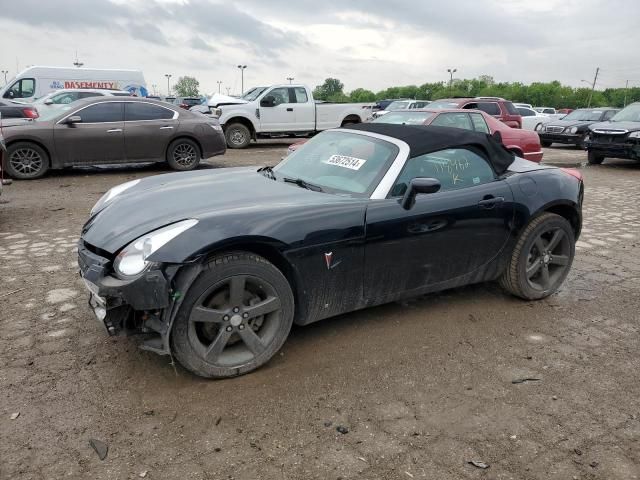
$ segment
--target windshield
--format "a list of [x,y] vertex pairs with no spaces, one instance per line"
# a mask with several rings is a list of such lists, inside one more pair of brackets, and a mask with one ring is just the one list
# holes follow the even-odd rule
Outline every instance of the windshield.
[[268,87],[254,87],[246,92],[241,98],[247,101],[253,101],[257,99],[257,97],[261,95]]
[[602,110],[583,109],[579,110],[576,110],[562,118],[563,121],[599,121],[602,115],[603,111]]
[[308,183],[321,187],[324,191],[356,197],[369,197],[400,151],[397,146],[386,141],[364,135],[337,131],[327,131],[316,136],[292,153],[274,169],[278,180],[291,179],[300,179]]
[[407,101],[394,101],[389,104],[386,108],[386,110],[392,111],[393,110],[401,110],[408,109],[410,105],[411,102]]
[[49,105],[49,108],[45,109],[38,109],[39,116],[37,121],[48,121],[53,119],[67,111],[71,109],[70,105],[60,104]]
[[458,108],[459,102],[454,100],[450,100],[444,99],[445,100],[440,100],[434,101],[429,104],[429,108],[432,109],[453,109]]
[[416,125],[422,125],[435,114],[431,112],[425,112],[407,111],[405,112],[391,112],[375,119],[371,123],[399,124]]
[[635,103],[630,105],[622,110],[613,117],[612,117],[611,121],[614,122],[628,121],[633,122],[640,122],[640,103]]

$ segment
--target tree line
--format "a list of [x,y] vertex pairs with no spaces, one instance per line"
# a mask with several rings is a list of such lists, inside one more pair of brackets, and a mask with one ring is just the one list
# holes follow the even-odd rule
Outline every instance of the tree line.
[[[322,85],[317,86],[313,93],[315,99],[333,102],[373,102],[378,100],[408,98],[426,100],[434,100],[453,97],[498,96],[519,103],[527,103],[536,106],[546,106],[558,108],[582,108],[588,105],[591,88],[572,87],[563,85],[558,81],[546,82],[535,82],[528,85],[518,82],[495,82],[491,76],[481,76],[473,79],[454,79],[450,86],[448,82],[426,83],[420,86],[412,85],[392,87],[376,92],[359,87],[348,93],[344,93],[344,84],[337,78],[327,78]],[[601,106],[622,107],[634,101],[640,101],[640,87],[626,88],[610,88],[594,91],[591,100],[591,106]]]

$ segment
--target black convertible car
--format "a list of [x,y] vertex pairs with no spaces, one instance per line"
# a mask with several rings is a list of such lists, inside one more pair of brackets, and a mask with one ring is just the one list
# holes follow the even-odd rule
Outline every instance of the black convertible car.
[[140,347],[162,354],[173,354],[185,368],[202,377],[230,377],[248,372],[267,362],[282,347],[293,322],[302,325],[369,306],[477,282],[498,280],[506,290],[523,299],[541,299],[555,292],[569,273],[582,221],[583,182],[578,171],[547,167],[516,158],[490,135],[442,127],[366,124],[321,133],[275,167],[226,169],[169,174],[137,180],[114,187],[94,206],[79,243],[79,265],[90,294],[89,304],[109,333],[145,333]]

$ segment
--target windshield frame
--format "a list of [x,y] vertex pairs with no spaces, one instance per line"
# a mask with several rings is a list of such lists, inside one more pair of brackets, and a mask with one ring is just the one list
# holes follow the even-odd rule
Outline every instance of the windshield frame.
[[[593,108],[586,109],[577,109],[570,113],[565,115],[561,120],[564,121],[587,122],[599,122],[603,115],[607,110],[603,109]],[[568,118],[574,115],[591,113],[593,112],[599,112],[599,115],[597,119],[591,118]]]
[[242,100],[245,100],[249,102],[254,101],[261,95],[266,91],[267,91],[269,87],[264,86],[266,87],[253,87],[246,91],[241,97]]
[[[398,100],[390,103],[385,109],[386,111],[403,110],[408,110],[410,106],[412,101],[410,100]],[[406,105],[402,108],[397,108],[393,109],[390,107],[395,104],[402,104]]]
[[[372,132],[342,128],[338,129],[324,131],[334,133],[336,132],[369,137],[384,141],[397,147],[397,152],[396,157],[388,164],[387,171],[378,179],[377,186],[374,181],[368,190],[362,194],[352,192],[342,191],[319,184],[311,179],[302,178],[309,183],[322,187],[324,194],[330,194],[337,195],[346,199],[350,198],[356,200],[364,198],[368,198],[372,200],[384,200],[393,186],[396,178],[404,166],[410,154],[410,148],[408,144],[401,140]],[[273,171],[288,176],[283,172],[278,172],[292,157],[290,155],[273,168]],[[314,137],[319,138],[324,132]],[[297,151],[304,150],[304,145]],[[366,194],[371,191],[370,195]]]

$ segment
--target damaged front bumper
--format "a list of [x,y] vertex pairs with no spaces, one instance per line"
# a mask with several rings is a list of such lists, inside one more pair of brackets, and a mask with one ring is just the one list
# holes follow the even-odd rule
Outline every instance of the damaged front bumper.
[[199,265],[158,265],[131,279],[123,280],[112,275],[112,261],[98,253],[81,239],[78,245],[78,261],[81,276],[89,292],[89,305],[99,322],[103,325],[109,335],[129,334],[145,334],[147,338],[141,343],[141,348],[161,354],[169,354],[169,332],[178,308],[182,300],[182,293],[187,289],[180,286],[188,287],[199,271]]
[[640,160],[640,140],[633,140],[627,139],[623,141],[615,141],[618,139],[603,139],[595,137],[592,137],[585,142],[585,146],[588,151],[593,151],[606,157],[625,159]]

